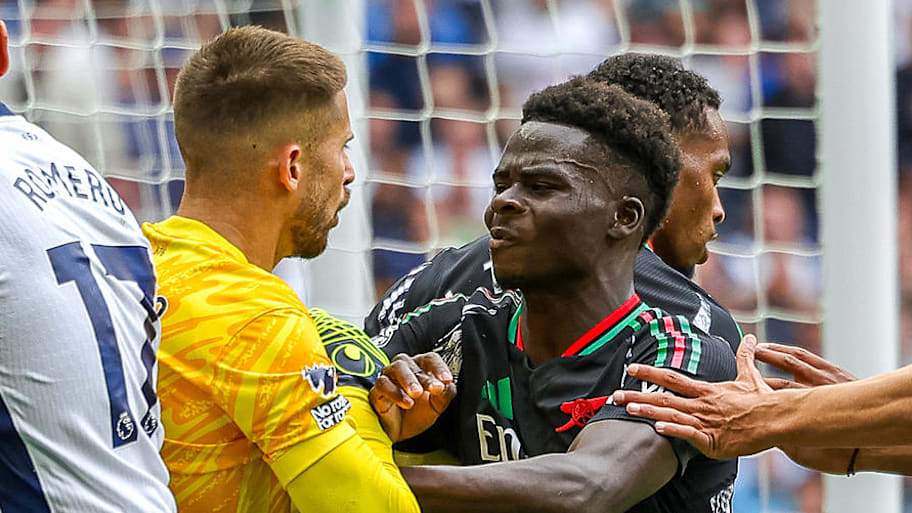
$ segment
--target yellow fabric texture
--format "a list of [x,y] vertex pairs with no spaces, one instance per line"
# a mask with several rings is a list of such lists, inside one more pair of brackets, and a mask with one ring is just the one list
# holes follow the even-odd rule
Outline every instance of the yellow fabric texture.
[[[304,472],[337,448],[360,445],[347,442],[355,437],[355,420],[343,415],[348,403],[335,392],[335,375],[310,315],[291,288],[274,275],[248,262],[242,252],[204,224],[176,215],[158,224],[144,224],[142,229],[151,242],[159,283],[159,293],[168,301],[162,317],[162,340],[158,355],[160,368],[158,388],[166,437],[161,453],[171,472],[171,487],[182,513],[293,512],[292,500],[281,483],[300,482]],[[333,476],[350,486],[349,477],[384,468],[383,464],[364,470],[363,461],[353,460],[344,473]],[[377,494],[373,496],[378,511],[390,511]],[[321,489],[310,486],[300,503]],[[351,494],[363,491],[349,486]]]
[[[420,513],[417,501],[411,493],[401,493],[404,483],[400,475],[398,483],[376,457],[367,443],[357,437],[352,437],[312,465],[288,485],[288,492],[293,497],[306,497],[305,502],[297,505],[302,512],[339,512],[376,513],[382,512]],[[353,466],[359,467],[357,472],[353,472]]]

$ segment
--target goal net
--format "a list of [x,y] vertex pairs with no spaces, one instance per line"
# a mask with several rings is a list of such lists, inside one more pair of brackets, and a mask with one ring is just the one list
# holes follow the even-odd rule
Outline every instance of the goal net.
[[[348,93],[356,139],[351,155],[357,174],[352,201],[324,256],[306,264],[285,261],[280,272],[313,304],[354,321],[362,317],[387,286],[442,247],[462,244],[483,233],[482,212],[491,195],[490,176],[506,138],[518,124],[522,102],[532,92],[573,75],[587,72],[608,56],[629,51],[677,55],[720,91],[731,142],[733,169],[719,186],[727,214],[709,262],[699,269],[698,280],[737,316],[745,332],[756,332],[760,339],[797,344],[821,353],[822,252],[819,235],[817,136],[816,63],[819,41],[815,0],[10,0],[0,2],[0,14],[11,30],[12,71],[0,84],[0,97],[12,110],[25,115],[80,152],[114,184],[140,220],[159,220],[175,212],[182,190],[183,166],[174,137],[171,99],[175,76],[185,60],[203,42],[231,26],[258,24],[321,43],[341,56],[349,69]],[[734,509],[740,513],[820,512],[821,476],[794,465],[775,450],[742,462]]]

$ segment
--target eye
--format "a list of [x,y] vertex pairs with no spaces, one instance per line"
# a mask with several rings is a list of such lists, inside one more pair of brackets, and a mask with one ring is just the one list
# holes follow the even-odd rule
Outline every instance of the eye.
[[549,182],[540,181],[536,181],[531,184],[531,189],[536,192],[544,192],[552,190],[556,188],[555,185]]
[[494,185],[494,189],[496,194],[499,194],[505,191],[509,186],[510,185],[504,182],[499,182],[495,181]]

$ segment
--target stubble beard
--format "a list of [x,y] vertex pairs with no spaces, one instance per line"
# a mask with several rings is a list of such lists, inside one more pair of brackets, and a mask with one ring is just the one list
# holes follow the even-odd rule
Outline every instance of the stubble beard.
[[304,216],[304,208],[303,204],[298,213],[305,219],[295,224],[292,228],[292,238],[294,251],[291,257],[306,259],[314,258],[324,252],[328,244],[329,233],[334,226],[334,219],[348,202],[350,197],[350,191],[345,189],[344,196],[338,207],[332,211],[332,215],[325,215],[323,210],[315,209]]

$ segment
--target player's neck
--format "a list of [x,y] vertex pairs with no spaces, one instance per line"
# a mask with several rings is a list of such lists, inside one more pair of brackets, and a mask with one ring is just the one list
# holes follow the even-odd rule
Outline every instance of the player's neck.
[[185,194],[177,211],[176,215],[200,221],[218,233],[241,251],[249,262],[270,272],[275,265],[274,259],[279,237],[280,227],[273,227],[271,220],[277,217],[270,214],[262,206],[247,208],[243,199],[239,197],[229,203],[223,200],[204,198],[196,198]]
[[561,355],[580,337],[627,301],[634,292],[633,279],[634,257],[602,268],[586,280],[567,280],[546,288],[523,289],[524,300],[521,327],[524,350],[533,363],[537,365]]

